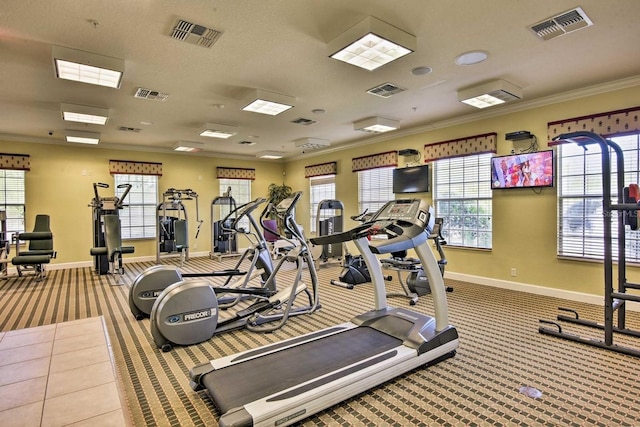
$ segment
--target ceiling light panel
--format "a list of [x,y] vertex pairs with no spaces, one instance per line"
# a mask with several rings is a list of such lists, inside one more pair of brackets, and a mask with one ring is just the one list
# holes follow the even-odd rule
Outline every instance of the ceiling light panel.
[[185,152],[199,152],[203,150],[204,148],[204,144],[199,142],[180,141],[172,147],[174,151]]
[[289,96],[257,89],[251,92],[248,96],[243,99],[242,106],[243,104],[242,110],[274,116],[292,108],[295,104],[295,98]]
[[354,122],[354,130],[357,130],[372,133],[381,133],[390,131],[395,130],[399,128],[399,121],[391,119],[380,117],[373,117]]
[[367,70],[372,71],[386,64],[404,56],[416,50],[417,41],[415,36],[376,18],[369,16],[343,33],[327,45],[330,57]]
[[56,77],[69,80],[114,88],[119,88],[121,83],[124,70],[124,60],[95,54],[59,46],[52,46],[52,53]]
[[100,140],[101,135],[98,133],[82,131],[65,130],[64,135],[65,133],[65,138],[67,142],[89,144],[98,144]]
[[221,124],[207,123],[204,129],[199,135],[202,136],[217,138],[226,139],[237,134],[238,132],[238,128],[234,126],[224,125]]
[[274,151],[264,151],[256,154],[256,157],[266,159],[279,159],[283,157],[285,153]]
[[68,121],[92,124],[105,125],[108,120],[109,111],[108,109],[93,107],[69,104],[61,104],[61,112],[63,120]]
[[458,91],[458,100],[464,103],[480,109],[496,105],[521,99],[523,95],[522,89],[510,83],[503,80],[497,80],[488,83]]

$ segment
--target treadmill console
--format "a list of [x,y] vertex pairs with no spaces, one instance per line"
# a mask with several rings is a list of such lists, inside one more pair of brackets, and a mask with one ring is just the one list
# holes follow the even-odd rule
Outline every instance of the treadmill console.
[[377,212],[369,222],[382,221],[392,221],[405,222],[424,227],[430,234],[434,225],[434,220],[433,215],[430,215],[430,206],[420,199],[400,199],[388,202]]

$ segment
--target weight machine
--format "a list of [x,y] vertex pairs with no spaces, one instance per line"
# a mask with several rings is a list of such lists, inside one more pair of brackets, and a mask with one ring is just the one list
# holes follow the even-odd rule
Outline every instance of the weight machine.
[[[629,290],[640,290],[640,284],[628,282],[626,278],[626,225],[631,225],[631,229],[637,229],[637,213],[640,208],[636,195],[632,195],[633,191],[624,188],[624,158],[622,149],[614,142],[592,132],[580,131],[560,135],[553,140],[559,143],[575,143],[587,150],[592,145],[600,145],[601,156],[603,201],[602,205],[604,264],[604,323],[579,318],[577,310],[559,307],[559,311],[570,314],[561,314],[557,315],[557,321],[540,320],[539,332],[545,334],[593,346],[640,358],[640,349],[614,343],[614,333],[640,338],[640,331],[631,329],[626,324],[626,308],[628,302],[640,302],[640,295],[628,293]],[[564,332],[559,322],[565,322],[598,329],[604,331],[604,340],[599,340],[583,337],[570,333]],[[617,216],[617,273],[617,291],[614,287],[613,267],[614,263],[612,245],[613,241],[612,220],[613,216]],[[615,161],[617,182],[612,185],[612,176],[610,151],[615,152]],[[616,194],[612,195],[612,188],[616,188]],[[612,202],[612,196],[617,198],[616,203]]]
[[94,258],[94,269],[97,274],[102,275],[109,273],[111,262],[114,266],[113,270],[123,274],[122,259],[122,254],[127,254],[134,253],[135,248],[131,246],[122,246],[119,212],[125,206],[124,202],[132,186],[131,184],[120,184],[117,188],[125,190],[120,197],[116,196],[103,197],[99,193],[100,188],[106,189],[110,186],[105,183],[93,183],[94,197],[88,206],[92,208],[93,240],[93,246],[89,252]]
[[[344,206],[342,202],[338,200],[333,200],[327,199],[319,202],[317,207],[316,224],[316,230],[319,236],[325,236],[343,231],[343,216]],[[320,261],[325,262],[332,258],[340,260],[343,255],[343,243],[322,244],[322,251],[319,258]]]
[[190,189],[180,189],[170,188],[163,193],[163,201],[157,206],[158,216],[157,229],[158,241],[156,259],[157,264],[160,264],[162,254],[171,254],[177,252],[180,256],[180,265],[183,266],[184,261],[189,261],[188,219],[186,208],[182,201],[195,200],[196,208],[196,220],[198,225],[195,238],[198,238],[199,233],[202,222],[199,217],[198,194]]
[[230,218],[225,221],[223,220],[229,213],[234,212],[237,208],[235,200],[231,195],[231,186],[222,196],[214,198],[211,204],[211,246],[210,259],[216,258],[219,260],[225,256],[233,256],[237,255],[237,244],[236,233],[230,226],[234,219]]

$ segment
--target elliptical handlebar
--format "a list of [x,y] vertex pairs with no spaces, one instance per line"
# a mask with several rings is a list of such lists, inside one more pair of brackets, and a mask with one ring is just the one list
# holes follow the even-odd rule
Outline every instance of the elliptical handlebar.
[[132,187],[132,185],[128,183],[124,184],[121,184],[116,187],[119,188],[125,188],[125,189],[122,195],[117,199],[116,206],[119,208],[123,206],[124,201],[126,198]]
[[[244,217],[248,217],[250,220],[252,219],[250,215],[257,207],[266,201],[266,198],[259,197],[252,201],[246,203],[237,207],[229,212],[224,218],[221,222],[222,229],[226,231],[230,231],[243,232],[238,227],[240,222]],[[224,224],[233,217],[233,219],[228,227]],[[252,223],[255,221],[251,221]]]

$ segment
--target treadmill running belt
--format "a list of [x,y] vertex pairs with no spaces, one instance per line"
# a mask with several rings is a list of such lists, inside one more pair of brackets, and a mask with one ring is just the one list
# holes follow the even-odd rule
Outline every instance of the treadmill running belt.
[[217,408],[223,413],[259,399],[345,367],[357,362],[395,348],[402,344],[402,340],[368,327],[358,327],[346,331],[244,362],[219,369],[204,375],[202,383],[207,389]]

